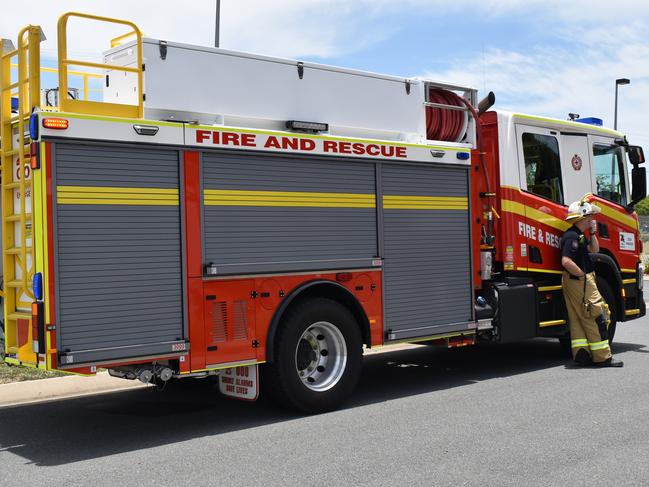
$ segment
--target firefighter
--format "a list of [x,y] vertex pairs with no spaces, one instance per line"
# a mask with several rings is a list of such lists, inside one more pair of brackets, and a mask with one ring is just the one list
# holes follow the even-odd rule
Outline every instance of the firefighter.
[[[580,366],[623,367],[623,362],[612,357],[608,339],[607,329],[610,322],[609,308],[597,289],[594,268],[589,256],[589,252],[599,252],[599,245],[596,235],[598,227],[593,215],[600,213],[600,207],[583,200],[570,204],[566,221],[573,224],[563,235],[560,242],[561,256],[561,263],[564,269],[562,280],[563,290],[568,313],[571,341],[572,357]],[[588,230],[589,238],[584,234]]]

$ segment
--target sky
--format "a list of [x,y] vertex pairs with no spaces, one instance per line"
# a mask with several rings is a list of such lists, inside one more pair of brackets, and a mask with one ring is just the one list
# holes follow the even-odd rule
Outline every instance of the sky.
[[[606,126],[613,126],[615,78],[630,78],[631,84],[619,88],[618,128],[627,134],[631,143],[643,145],[649,154],[649,125],[645,117],[649,110],[649,2],[636,0],[487,0],[222,0],[220,45],[225,48],[403,76],[419,76],[478,88],[481,97],[491,90],[496,94],[496,108],[563,118],[570,112],[603,118]],[[14,39],[19,29],[28,24],[41,25],[48,39],[43,46],[45,62],[52,62],[56,52],[56,21],[63,12],[78,11],[127,19],[135,22],[148,37],[201,45],[214,45],[215,0],[174,1],[166,0],[26,0],[21,8],[4,7],[0,20],[0,36]],[[69,25],[71,55],[97,61],[111,38],[121,32],[74,20]]]

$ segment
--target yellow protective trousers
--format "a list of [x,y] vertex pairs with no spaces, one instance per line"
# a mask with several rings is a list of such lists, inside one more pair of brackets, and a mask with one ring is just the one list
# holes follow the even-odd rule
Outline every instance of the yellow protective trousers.
[[582,348],[587,351],[595,363],[606,361],[612,357],[609,345],[607,330],[609,322],[609,308],[597,289],[594,271],[583,277],[576,279],[571,277],[569,273],[564,272],[562,279],[563,291],[568,313],[572,353],[573,359]]

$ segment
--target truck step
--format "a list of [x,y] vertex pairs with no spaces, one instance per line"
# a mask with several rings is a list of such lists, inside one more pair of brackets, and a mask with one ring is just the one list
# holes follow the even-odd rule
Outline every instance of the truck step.
[[[17,214],[12,214],[14,215],[9,215],[5,217],[5,221],[9,222],[13,222],[20,221],[21,219],[21,215]],[[32,217],[32,213],[26,213],[25,215],[26,221],[31,221]]]
[[[10,183],[6,183],[1,186],[5,189],[15,189],[20,188],[21,184],[20,182],[12,182]],[[29,187],[29,183],[25,183],[25,187]]]
[[7,287],[14,288],[19,288],[23,287],[23,281],[17,281],[13,280],[15,281],[9,281],[6,283],[5,283]]
[[8,320],[16,320],[20,319],[31,320],[32,316],[28,313],[14,312],[16,313],[11,313],[7,315]]
[[[5,250],[5,254],[12,255],[17,255],[22,253],[23,249],[13,247],[15,248],[10,248]],[[32,249],[32,247],[26,247],[26,251],[29,253]]]

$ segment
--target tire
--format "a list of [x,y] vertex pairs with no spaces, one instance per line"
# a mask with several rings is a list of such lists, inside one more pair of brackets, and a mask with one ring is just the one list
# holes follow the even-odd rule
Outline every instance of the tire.
[[358,324],[348,309],[336,301],[324,298],[312,298],[298,304],[287,312],[281,323],[275,338],[274,362],[265,366],[262,383],[265,392],[278,403],[291,409],[307,413],[321,413],[335,409],[350,396],[359,381],[362,367],[362,340]]
[[596,285],[604,301],[609,305],[610,313],[610,323],[608,329],[608,335],[609,345],[612,345],[614,336],[616,331],[617,317],[617,302],[614,294],[608,282],[603,277],[597,276],[596,279]]

